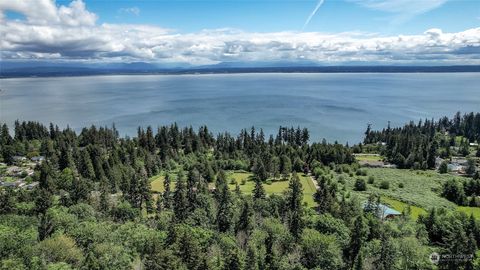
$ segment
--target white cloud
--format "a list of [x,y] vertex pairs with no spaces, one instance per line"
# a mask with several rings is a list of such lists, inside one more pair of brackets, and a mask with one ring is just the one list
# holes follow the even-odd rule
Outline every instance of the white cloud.
[[229,29],[204,30],[199,32],[182,34],[156,26],[132,24],[95,24],[97,16],[85,9],[84,3],[78,0],[73,2],[68,6],[57,6],[50,1],[16,1],[0,0],[0,11],[14,10],[25,15],[26,20],[11,20],[1,15],[0,40],[1,59],[5,60],[12,59],[48,59],[106,61],[184,62],[197,65],[218,63],[224,61],[294,61],[305,60],[329,64],[356,63],[360,62],[389,64],[406,63],[480,64],[480,27],[456,33],[445,33],[439,29],[431,29],[420,35],[381,36],[365,33],[344,33],[330,34],[315,32],[289,32],[255,33]]
[[[51,25],[78,26],[93,26],[97,18],[96,14],[87,11],[84,2],[81,0],[75,0],[71,2],[69,6],[63,6],[57,7],[53,0],[26,0],[20,1],[0,0],[0,11],[9,10],[24,14],[27,19],[28,24],[33,25]],[[3,13],[0,19],[4,20]]]
[[444,4],[449,0],[349,0],[371,9],[378,10],[395,14],[395,15],[392,21],[395,24],[402,23],[416,16],[427,12],[436,9]]
[[118,10],[119,13],[124,14],[132,14],[136,16],[138,16],[140,13],[140,9],[137,7],[130,7],[128,8],[122,8]]

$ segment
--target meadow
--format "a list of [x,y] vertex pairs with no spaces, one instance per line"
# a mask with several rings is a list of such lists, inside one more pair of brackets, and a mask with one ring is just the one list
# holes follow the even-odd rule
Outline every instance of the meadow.
[[[449,178],[460,178],[455,176],[444,174],[440,174],[434,171],[423,171],[405,170],[385,168],[361,168],[367,172],[367,176],[362,176],[342,174],[345,180],[345,188],[355,194],[362,198],[367,198],[370,194],[375,193],[381,196],[425,209],[429,209],[432,207],[446,207],[451,209],[455,208],[455,204],[439,196],[443,185]],[[367,184],[370,177],[373,177],[374,182],[367,185],[367,191],[355,191],[354,186],[356,179],[363,178]],[[382,182],[388,182],[389,188],[384,190],[380,187]]]
[[[347,173],[337,174],[336,177],[338,179],[343,177],[345,184],[338,180],[338,187],[341,189],[345,188],[351,195],[359,197],[362,200],[366,200],[370,194],[374,193],[380,195],[382,203],[400,212],[406,211],[407,207],[410,206],[410,216],[416,220],[420,214],[425,214],[433,207],[439,208],[444,207],[466,213],[468,215],[473,214],[476,218],[480,218],[480,208],[476,207],[460,207],[440,196],[441,189],[444,182],[451,178],[463,179],[461,177],[445,174],[440,174],[434,171],[423,171],[405,170],[385,168],[361,168],[367,172],[367,176],[348,175]],[[227,171],[227,177],[230,190],[235,190],[236,182],[239,186],[243,194],[251,194],[254,188],[253,173],[242,171]],[[303,174],[299,174],[304,192],[303,202],[309,207],[314,207],[316,204],[312,198],[316,190],[310,176]],[[274,194],[281,195],[288,187],[288,180],[269,179],[264,185],[265,190],[267,194]],[[164,181],[165,177],[162,173],[151,178],[151,190],[158,193],[164,191]],[[367,182],[370,177],[374,178],[373,184],[367,184],[367,191],[354,191],[354,185],[356,178],[363,178]],[[382,181],[386,181],[390,184],[388,189],[381,189],[380,185]],[[175,182],[172,180],[171,189],[175,189]],[[209,186],[213,188],[214,184],[210,182]]]
[[[227,180],[229,184],[229,188],[233,191],[236,187],[235,182],[239,185],[241,191],[245,194],[251,194],[254,188],[255,184],[253,180],[253,173],[242,171],[227,171]],[[303,202],[309,207],[315,206],[315,203],[313,199],[313,195],[316,190],[310,176],[303,174],[299,174],[300,179],[303,187],[304,195]],[[267,194],[274,194],[281,195],[288,188],[289,182],[288,180],[280,180],[270,179],[263,185]],[[151,182],[151,190],[154,192],[164,192],[164,183],[165,175],[160,174],[150,178]],[[174,189],[175,185],[173,181],[170,188]],[[213,182],[208,185],[213,188]]]

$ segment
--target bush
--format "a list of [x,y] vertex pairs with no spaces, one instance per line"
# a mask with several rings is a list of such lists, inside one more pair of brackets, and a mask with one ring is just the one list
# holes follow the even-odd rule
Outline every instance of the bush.
[[367,187],[364,179],[360,178],[358,178],[355,183],[354,188],[357,191],[366,191]]
[[230,184],[232,185],[236,185],[237,183],[235,179],[233,178],[231,179],[230,180]]
[[272,180],[271,179],[267,179],[265,182],[265,184],[270,185],[272,184]]
[[373,176],[369,176],[368,179],[368,184],[374,184],[375,178]]
[[404,184],[403,183],[399,183],[398,187],[399,185],[399,188],[404,188]]
[[389,189],[389,182],[387,181],[382,181],[380,184],[380,189]]
[[244,177],[241,181],[241,185],[245,185],[247,181],[246,177],[245,179]]
[[342,184],[345,184],[345,180],[344,176],[340,175],[338,178],[338,182]]
[[446,161],[443,161],[440,165],[438,171],[440,172],[438,173],[444,174],[448,172],[448,165]]
[[443,187],[442,196],[448,200],[453,202],[459,205],[465,205],[467,200],[462,183],[454,179],[451,179],[444,183]]

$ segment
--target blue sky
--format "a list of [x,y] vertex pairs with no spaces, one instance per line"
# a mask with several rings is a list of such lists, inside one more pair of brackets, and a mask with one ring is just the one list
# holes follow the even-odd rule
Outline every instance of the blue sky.
[[[162,65],[206,65],[227,62],[280,62],[291,63],[306,62],[321,65],[379,64],[384,65],[439,65],[480,64],[480,0],[217,0],[213,1],[147,0],[26,0],[20,1],[0,0],[0,61],[66,61],[91,63],[106,62],[147,62]],[[305,24],[310,15],[312,20]]]
[[[222,28],[234,28],[250,31],[269,32],[291,30],[301,30],[305,20],[318,2],[309,0],[221,0],[213,1],[161,0],[157,1],[149,0],[125,1],[85,0],[88,9],[99,16],[99,22],[116,23],[135,23],[150,24],[175,29],[181,32],[195,32],[203,29]],[[395,22],[396,17],[401,16],[402,12],[396,13],[370,8],[355,1],[343,0],[326,0],[304,30],[309,31],[335,32],[356,31],[372,32],[386,34],[417,34],[431,28],[439,28],[447,32],[455,32],[480,26],[480,0],[461,0],[439,1],[444,3],[424,13],[416,15],[402,22]],[[415,0],[408,10],[415,10],[418,3],[426,0]],[[69,0],[56,1],[60,4],[68,4]]]

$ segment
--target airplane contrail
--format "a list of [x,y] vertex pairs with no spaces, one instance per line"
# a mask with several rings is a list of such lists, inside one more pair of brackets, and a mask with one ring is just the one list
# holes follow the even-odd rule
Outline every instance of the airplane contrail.
[[319,0],[319,1],[316,6],[307,19],[304,24],[302,28],[302,30],[308,25],[310,21],[324,2],[324,0]]

